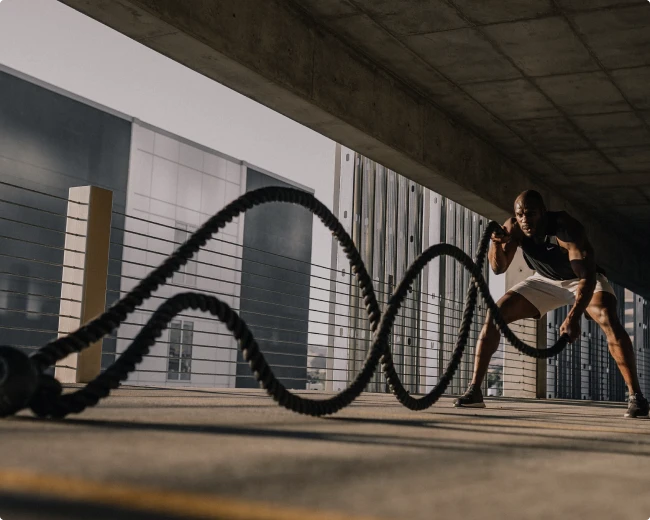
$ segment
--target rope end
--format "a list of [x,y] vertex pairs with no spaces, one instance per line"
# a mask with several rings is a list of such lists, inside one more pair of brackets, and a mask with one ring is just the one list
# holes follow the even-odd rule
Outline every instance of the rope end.
[[8,346],[0,346],[0,417],[6,417],[12,415],[25,408],[37,390],[39,378],[37,369],[28,356],[19,349]]

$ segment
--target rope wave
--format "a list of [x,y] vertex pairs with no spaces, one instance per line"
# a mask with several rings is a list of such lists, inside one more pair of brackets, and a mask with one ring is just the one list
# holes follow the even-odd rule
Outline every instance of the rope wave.
[[[482,237],[474,261],[458,247],[443,243],[428,248],[415,260],[390,298],[382,314],[379,307],[370,276],[352,239],[329,209],[311,194],[294,188],[266,187],[245,194],[229,204],[203,224],[189,239],[133,289],[100,316],[69,335],[48,343],[31,356],[30,360],[38,375],[38,385],[27,405],[37,416],[61,418],[95,405],[121,384],[143,359],[174,317],[188,308],[209,313],[224,323],[236,339],[244,357],[260,385],[278,403],[291,411],[312,416],[322,416],[332,414],[351,404],[365,389],[380,364],[389,386],[399,401],[410,410],[423,410],[434,404],[446,390],[459,365],[466,346],[479,293],[488,307],[491,318],[508,341],[523,354],[536,358],[550,358],[561,352],[568,344],[568,337],[563,336],[550,349],[537,349],[521,341],[509,328],[502,317],[481,274],[492,233],[502,228],[495,222],[490,222]],[[79,352],[119,327],[133,311],[147,299],[220,230],[234,218],[254,207],[271,202],[299,204],[317,216],[339,242],[350,263],[363,297],[374,338],[360,372],[346,389],[327,399],[311,399],[299,396],[286,389],[273,373],[249,328],[234,310],[216,297],[194,292],[177,294],[161,304],[130,345],[111,366],[82,389],[63,395],[60,383],[43,371],[72,353]],[[452,358],[435,387],[426,395],[416,398],[405,389],[396,372],[389,346],[389,336],[398,312],[414,280],[430,261],[441,255],[452,257],[471,273],[471,282],[468,288],[464,312]]]

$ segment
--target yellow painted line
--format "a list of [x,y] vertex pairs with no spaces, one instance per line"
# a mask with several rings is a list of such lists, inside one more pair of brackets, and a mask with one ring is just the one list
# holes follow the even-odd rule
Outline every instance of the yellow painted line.
[[0,474],[0,491],[41,496],[66,501],[109,506],[152,513],[175,515],[184,518],[198,518],[228,520],[374,520],[369,517],[351,516],[333,512],[322,512],[315,510],[282,506],[270,503],[244,501],[204,494],[163,490],[112,483],[96,482],[61,476],[40,474],[19,470],[2,470]]

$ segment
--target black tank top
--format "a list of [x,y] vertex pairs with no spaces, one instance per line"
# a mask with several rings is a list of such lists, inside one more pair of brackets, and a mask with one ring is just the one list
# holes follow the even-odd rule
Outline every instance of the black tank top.
[[[558,216],[565,212],[547,212],[547,233],[544,241],[537,243],[531,238],[524,236],[520,245],[522,249],[524,258],[529,268],[534,270],[544,277],[554,280],[569,280],[578,279],[571,266],[567,250],[558,245],[558,239],[564,242],[574,242],[575,238],[558,222]],[[604,274],[603,270],[597,266],[597,272]]]

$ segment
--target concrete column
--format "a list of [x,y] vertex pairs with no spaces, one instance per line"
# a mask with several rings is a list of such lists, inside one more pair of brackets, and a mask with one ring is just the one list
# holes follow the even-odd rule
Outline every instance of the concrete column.
[[[326,370],[325,391],[332,392],[334,387],[333,383],[334,375],[334,356],[335,352],[334,347],[336,332],[335,316],[336,314],[336,298],[338,267],[337,263],[339,243],[333,236],[332,241],[330,264],[331,268],[330,273],[330,289],[329,318],[330,322],[328,328],[328,345],[326,361]],[[341,219],[339,204],[341,168],[341,145],[337,143],[335,147],[334,193],[333,198],[333,213],[340,221]]]
[[[70,187],[68,205],[60,307],[59,336],[67,335],[105,311],[112,204],[112,192],[95,186]],[[62,383],[85,383],[95,378],[101,370],[102,339],[78,354],[73,354],[60,361],[55,368],[55,375]]]
[[[536,362],[536,397],[539,399],[545,399],[547,396],[547,375],[548,359],[538,359]],[[538,349],[543,349],[547,348],[547,332],[548,326],[546,314],[541,319],[536,321],[537,332],[536,336]]]
[[[544,398],[546,393],[546,365],[545,360],[536,360],[521,353],[507,342],[505,342],[504,357],[503,396],[509,397]],[[546,315],[540,320],[528,319],[515,322],[509,326],[517,336],[528,344],[537,346],[539,348],[546,348]],[[518,283],[534,273],[526,264],[521,250],[518,250],[512,263],[506,273],[505,287],[506,291]]]

